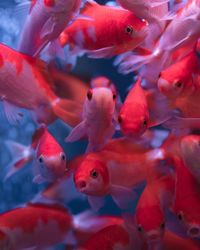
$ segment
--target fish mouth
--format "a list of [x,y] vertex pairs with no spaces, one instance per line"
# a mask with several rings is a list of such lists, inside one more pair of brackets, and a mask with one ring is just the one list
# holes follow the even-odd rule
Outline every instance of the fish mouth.
[[191,224],[187,232],[188,236],[194,238],[199,238],[200,236],[200,226],[196,224],[193,224],[192,226]]

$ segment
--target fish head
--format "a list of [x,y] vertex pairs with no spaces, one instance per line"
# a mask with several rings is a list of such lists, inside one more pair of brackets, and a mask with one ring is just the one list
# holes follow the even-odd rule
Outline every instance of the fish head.
[[66,165],[66,156],[64,152],[62,151],[54,155],[48,155],[42,154],[38,156],[37,160],[39,168],[39,171],[42,177],[43,177],[48,181],[54,181],[58,179],[63,177],[66,173],[67,170]]
[[145,132],[148,127],[149,119],[149,113],[146,106],[133,104],[131,103],[126,102],[122,107],[119,114],[118,119],[122,133],[127,136],[134,137],[140,136]]
[[83,161],[79,166],[76,171],[74,175],[74,179],[75,185],[78,191],[85,194],[90,195],[102,195],[106,193],[107,193],[108,188],[109,184],[109,176],[107,168],[105,164],[102,160],[96,159],[87,159],[87,158],[83,160]]
[[199,238],[200,236],[200,221],[199,206],[194,207],[194,205],[186,204],[186,206],[182,207],[182,208],[175,211],[175,213],[180,223],[186,231],[188,236],[191,238]]
[[160,73],[157,85],[160,92],[166,96],[170,98],[174,98],[183,97],[190,93],[190,91],[193,91],[193,84],[192,77],[186,74],[188,73],[186,72],[181,71],[177,67],[174,71],[173,65],[168,68]]
[[106,87],[99,87],[92,89],[88,90],[87,96],[85,104],[85,112],[89,114],[93,111],[94,112],[100,115],[103,112],[105,116],[106,114],[111,115],[115,112],[114,111],[116,100],[116,93],[114,92],[110,89]]
[[158,206],[151,206],[146,207],[138,207],[136,211],[136,221],[138,233],[142,239],[143,238],[146,242],[150,243],[155,242],[160,242],[162,239],[164,235],[165,229],[165,218],[163,213],[160,207]]
[[128,11],[125,11],[123,17],[118,23],[119,27],[118,28],[118,32],[121,32],[117,35],[121,38],[122,44],[131,42],[131,44],[132,48],[136,48],[146,37],[148,34],[149,29],[148,24],[148,23],[145,19],[141,19],[136,16],[132,13]]
[[186,165],[193,175],[195,175],[200,181],[200,136],[198,135],[189,135],[182,138],[180,146],[181,146],[181,151],[183,159]]

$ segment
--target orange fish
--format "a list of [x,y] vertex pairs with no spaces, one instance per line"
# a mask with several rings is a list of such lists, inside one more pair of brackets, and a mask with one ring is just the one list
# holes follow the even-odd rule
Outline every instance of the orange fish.
[[10,165],[10,169],[5,177],[6,179],[23,168],[27,163],[33,161],[34,165],[33,171],[34,173],[34,177],[33,182],[37,183],[41,183],[45,181],[52,182],[64,176],[67,171],[66,164],[67,159],[64,151],[53,136],[45,127],[41,127],[35,132],[32,138],[32,144],[29,146],[24,146],[17,143],[11,141],[7,141],[6,144],[8,148],[12,154],[13,158],[12,162]]
[[173,176],[168,175],[154,181],[150,183],[148,183],[139,199],[137,204],[135,217],[136,217],[137,228],[139,233],[141,237],[145,239],[150,249],[155,249],[152,247],[161,247],[163,244],[163,239],[165,231],[166,219],[165,214],[166,210],[171,206],[174,195],[174,180]]
[[146,149],[142,146],[133,143],[127,139],[122,138],[120,139],[111,140],[101,151],[95,153],[91,153],[85,156],[79,158],[76,162],[74,177],[75,184],[78,191],[87,195],[90,203],[93,208],[97,209],[102,206],[103,202],[102,199],[105,195],[110,194],[119,207],[125,208],[129,202],[134,199],[135,194],[131,189],[137,187],[146,181],[161,175],[161,173],[157,171],[157,166],[163,158],[163,152],[159,149]]
[[71,100],[63,99],[56,96],[54,92],[54,84],[48,73],[44,62],[22,54],[0,43],[0,97],[3,103],[6,115],[9,121],[16,122],[21,119],[21,112],[17,109],[24,108],[32,111],[37,122],[42,123],[49,123],[55,120],[55,118],[59,117],[71,126],[77,124],[80,118],[74,114],[75,112],[80,109],[79,105]]
[[174,98],[183,97],[189,95],[191,95],[198,87],[199,83],[200,71],[199,69],[200,65],[198,56],[195,51],[193,51],[190,53],[182,59],[161,72],[159,76],[158,85],[159,90],[165,95],[169,98]]
[[[76,46],[78,50],[87,52],[89,56],[96,58],[106,57],[110,57],[127,51],[132,50],[138,46],[145,38],[147,34],[147,29],[148,23],[144,20],[137,17],[132,13],[126,10],[118,8],[107,6],[100,5],[93,1],[87,1],[85,5],[81,14],[87,16],[91,18],[91,20],[77,20],[71,25],[64,30],[61,34],[59,38],[60,43],[62,46],[69,45],[71,49],[77,51]],[[106,23],[104,18],[106,14]]]
[[173,205],[173,210],[182,224],[186,227],[188,236],[192,238],[200,237],[200,212],[199,214],[200,208],[200,186],[195,177],[193,176],[185,165],[182,159],[178,158],[174,158],[174,166],[176,174],[175,195],[175,197]]

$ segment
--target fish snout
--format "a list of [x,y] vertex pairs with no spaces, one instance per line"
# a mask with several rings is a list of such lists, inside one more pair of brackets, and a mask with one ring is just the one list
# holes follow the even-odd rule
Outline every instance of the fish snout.
[[85,189],[87,185],[86,181],[84,180],[78,180],[76,183],[76,188],[77,188],[79,192],[83,192]]
[[188,230],[188,235],[193,238],[194,237],[200,237],[200,226],[196,225],[194,225],[190,226],[190,228]]
[[159,78],[157,85],[160,92],[164,94],[166,94],[170,89],[169,82],[162,78]]
[[155,230],[152,231],[148,233],[147,234],[148,240],[149,242],[156,241],[160,241],[161,239],[161,237],[160,233]]

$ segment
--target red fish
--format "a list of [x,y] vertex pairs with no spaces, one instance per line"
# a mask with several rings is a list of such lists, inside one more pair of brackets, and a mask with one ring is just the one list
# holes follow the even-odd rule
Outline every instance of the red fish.
[[130,91],[121,109],[119,114],[118,121],[119,123],[123,134],[129,136],[139,136],[144,133],[147,128],[148,128],[149,122],[149,117],[148,106],[146,97],[145,92],[141,86],[141,79],[139,78],[133,87]]
[[[147,34],[147,25],[148,25],[146,21],[138,18],[132,13],[126,10],[121,9],[108,6],[99,5],[93,1],[88,1],[85,5],[83,10],[81,14],[85,15],[89,17],[94,20],[77,20],[71,25],[64,30],[61,34],[59,40],[61,45],[64,46],[68,43],[72,50],[73,49],[78,48],[78,50],[85,51],[92,57],[98,58],[105,57],[113,56],[127,51],[132,50],[138,46],[145,38]],[[104,18],[106,14],[106,23]]]
[[200,75],[200,71],[199,69],[200,65],[198,57],[196,53],[196,52],[193,51],[190,53],[182,59],[161,72],[159,76],[158,85],[159,90],[165,95],[170,98],[174,98],[183,97],[189,95],[190,95],[195,91],[198,86],[198,83]]
[[152,182],[147,184],[137,204],[135,217],[136,217],[137,228],[139,233],[142,238],[144,238],[148,245],[148,249],[153,249],[157,247],[161,247],[163,244],[163,238],[164,236],[166,219],[165,214],[166,210],[171,206],[174,195],[174,180],[173,176],[167,175],[169,176],[162,177]]
[[21,117],[20,112],[17,108],[24,108],[33,112],[37,122],[42,123],[48,123],[53,121],[57,116],[72,126],[78,123],[80,118],[74,114],[79,106],[71,100],[59,98],[55,95],[53,88],[54,88],[54,84],[48,74],[44,62],[22,54],[2,44],[0,46],[0,97],[3,102],[5,111],[8,119],[12,122],[18,121]]
[[149,128],[160,124],[167,120],[171,117],[171,111],[165,97],[161,96],[155,89],[151,90],[146,90],[141,87],[141,78],[139,78],[128,94],[122,106],[119,114],[118,121],[120,125],[122,133],[127,136],[132,137],[136,137],[140,136]]
[[74,178],[75,184],[78,191],[87,195],[90,203],[93,207],[97,209],[102,206],[102,197],[108,194],[110,194],[119,207],[126,207],[129,202],[134,198],[134,194],[131,188],[135,188],[143,182],[154,178],[160,175],[157,171],[157,165],[163,158],[163,152],[159,149],[152,150],[146,149],[143,146],[135,144],[126,139],[122,138],[113,140],[104,147],[104,149],[98,152],[89,154],[80,158],[76,163]]
[[181,146],[180,144],[181,150],[181,154],[184,161],[189,170],[193,175],[199,182],[200,184],[200,156],[199,152],[200,140],[200,136],[198,135],[186,135],[181,141]]
[[33,161],[34,165],[33,171],[34,175],[33,182],[37,183],[41,183],[45,181],[49,181],[52,182],[64,176],[67,170],[66,165],[66,161],[67,159],[64,151],[53,136],[45,127],[40,127],[34,134],[32,138],[32,144],[29,146],[24,146],[17,143],[11,141],[7,141],[6,144],[13,156],[13,160],[11,164],[10,169],[6,176],[7,179],[9,177],[20,170],[29,162]]
[[183,162],[182,159],[176,158],[174,160],[174,165],[176,173],[175,195],[175,199],[173,205],[173,210],[182,224],[186,227],[188,236],[192,238],[200,237],[200,212],[199,214],[200,208],[200,190],[199,188],[200,186],[196,179],[190,172]]

